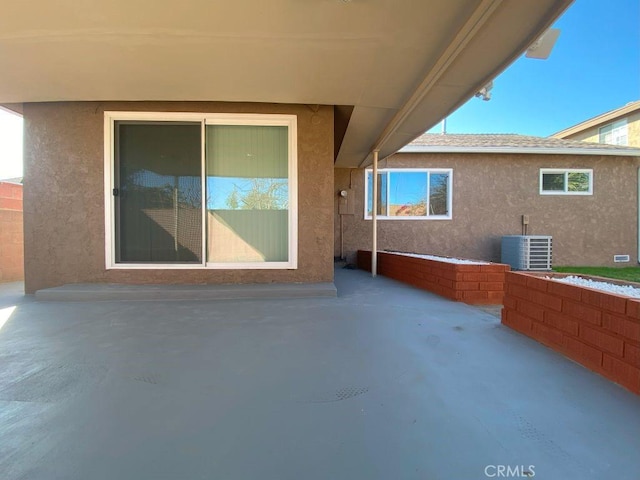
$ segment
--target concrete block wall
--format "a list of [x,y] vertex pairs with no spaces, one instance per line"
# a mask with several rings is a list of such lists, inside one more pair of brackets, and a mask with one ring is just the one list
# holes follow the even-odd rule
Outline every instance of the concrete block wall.
[[565,355],[573,360],[640,395],[640,300],[574,285],[560,283],[534,275],[509,271],[506,275],[504,305],[502,312],[502,323],[524,334]]
[[[484,264],[480,265],[458,264],[382,252],[378,252],[378,273],[419,288],[427,290],[452,300],[459,301],[470,304],[502,304],[504,292],[503,288],[505,275],[509,269],[509,265],[497,264]],[[371,251],[359,250],[357,255],[358,267],[371,272]]]
[[23,207],[22,194],[22,185],[0,181],[0,283],[19,281],[24,279]]

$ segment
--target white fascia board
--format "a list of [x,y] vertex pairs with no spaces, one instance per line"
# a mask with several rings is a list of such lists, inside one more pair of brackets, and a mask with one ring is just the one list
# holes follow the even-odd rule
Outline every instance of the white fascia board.
[[625,156],[640,157],[640,149],[633,150],[625,149],[610,149],[584,148],[560,148],[538,147],[470,147],[448,146],[437,146],[407,145],[398,151],[398,153],[485,153],[508,154],[532,154],[555,155],[584,155],[599,156],[603,155],[614,156]]

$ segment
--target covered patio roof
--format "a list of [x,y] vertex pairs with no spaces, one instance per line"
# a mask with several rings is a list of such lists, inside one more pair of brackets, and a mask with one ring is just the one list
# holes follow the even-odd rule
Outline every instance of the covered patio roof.
[[300,2],[295,0],[212,2],[202,0],[180,3],[164,0],[149,3],[120,0],[93,2],[33,0],[6,4],[0,19],[0,102],[17,111],[23,102],[136,100],[256,102],[339,105],[336,130],[344,135],[336,148],[336,166],[351,167],[370,163],[371,151],[380,150],[380,159],[392,154],[458,107],[531,45],[572,2],[568,0],[459,0],[399,1],[325,0]]

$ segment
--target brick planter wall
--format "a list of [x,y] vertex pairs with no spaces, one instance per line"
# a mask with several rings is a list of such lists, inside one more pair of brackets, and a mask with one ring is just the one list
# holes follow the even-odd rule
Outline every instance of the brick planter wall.
[[[452,263],[382,252],[378,252],[378,273],[419,288],[427,290],[452,300],[459,301],[470,304],[501,304],[503,299],[505,273],[510,269],[508,265],[490,263],[481,265],[459,264]],[[357,256],[358,268],[371,271],[371,251],[359,250]]]
[[502,323],[528,336],[565,355],[575,361],[640,395],[640,300],[630,298],[579,286],[560,283],[531,274],[510,271],[506,276],[504,306],[502,313]]
[[0,283],[18,281],[24,279],[24,258],[23,235],[23,216],[22,185],[0,181]]

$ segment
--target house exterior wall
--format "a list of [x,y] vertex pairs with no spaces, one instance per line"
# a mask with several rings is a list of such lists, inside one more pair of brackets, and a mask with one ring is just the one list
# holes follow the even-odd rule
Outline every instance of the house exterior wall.
[[5,182],[0,182],[0,283],[19,281],[24,278],[23,221],[23,185]]
[[[128,283],[177,283],[191,284],[212,283],[323,282],[333,280],[332,242],[333,238],[333,107],[322,106],[317,109],[301,105],[206,102],[62,102],[24,104],[25,174],[24,211],[25,215],[25,291],[30,294],[39,289],[70,283],[95,282]],[[298,123],[298,267],[294,270],[214,270],[210,269],[106,270],[105,265],[104,157],[104,111],[170,111],[220,113],[296,114]]]
[[594,143],[599,143],[599,129],[602,127],[619,120],[626,118],[628,127],[628,146],[635,147],[640,147],[640,111],[638,111],[617,119],[603,123],[568,136],[561,137],[569,140],[584,141]]
[[[431,154],[399,153],[382,162],[379,167],[453,168],[452,220],[378,220],[378,249],[461,257],[498,262],[501,258],[500,246],[502,235],[522,234],[521,215],[529,215],[530,222],[527,233],[553,236],[553,265],[613,265],[614,254],[629,254],[631,261],[618,266],[637,265],[638,191],[638,174],[639,158],[629,157],[538,155],[452,154]],[[355,263],[355,252],[359,249],[371,249],[371,220],[364,220],[364,170],[335,169],[336,204],[340,202],[338,192],[352,185],[355,215],[342,215],[344,254],[348,261]],[[593,168],[594,192],[593,196],[539,195],[539,168]],[[340,255],[340,216],[336,205],[336,225],[335,256]]]

